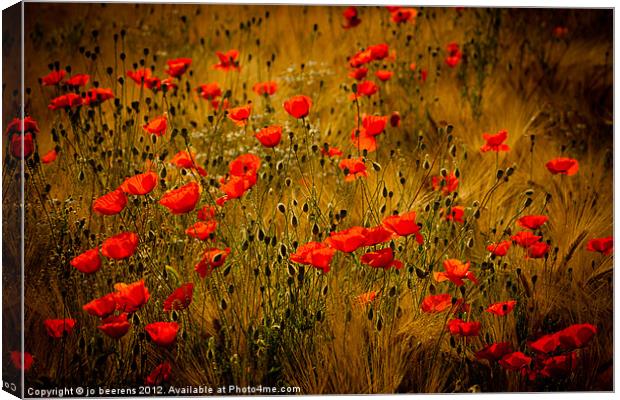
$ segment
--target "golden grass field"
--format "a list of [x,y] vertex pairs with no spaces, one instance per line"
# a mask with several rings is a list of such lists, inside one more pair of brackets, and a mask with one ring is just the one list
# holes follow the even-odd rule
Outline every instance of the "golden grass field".
[[[39,129],[23,165],[13,149],[6,127],[20,112],[15,80],[3,79],[4,127],[3,201],[4,335],[19,321],[19,277],[6,269],[19,261],[18,209],[20,164],[25,173],[25,351],[34,358],[25,371],[26,387],[51,388],[61,384],[111,388],[153,385],[156,394],[167,394],[171,385],[299,387],[301,394],[419,393],[613,390],[613,253],[588,250],[590,240],[611,237],[613,228],[612,10],[443,8],[393,9],[357,6],[359,26],[342,16],[346,7],[288,6],[25,4],[25,114],[37,121]],[[169,59],[191,58],[191,65],[171,80],[179,89],[152,90],[131,79],[126,73],[145,67],[164,80]],[[351,56],[377,44],[388,44],[388,53],[362,62],[379,92],[352,100],[351,95],[363,85],[351,77]],[[106,317],[127,318],[128,332],[115,339],[98,328],[107,322],[86,312],[83,305],[114,291],[116,305]],[[383,226],[392,235],[384,241],[342,252],[330,232]],[[166,192],[196,182],[201,191],[195,206],[176,214],[158,202]],[[113,99],[51,110],[52,99],[71,92],[79,95],[95,87],[110,89]],[[368,115],[388,117],[374,151],[360,149],[354,137]],[[139,239],[136,249],[123,259],[113,259],[101,244],[121,232],[134,232]],[[203,207],[214,206],[217,229],[203,241],[186,234]],[[533,229],[541,254],[513,239],[526,215],[547,216],[546,223]],[[129,176],[155,171],[157,187],[145,195],[124,194],[119,188]],[[295,258],[307,242],[318,242],[331,258],[329,272]],[[415,211],[421,241],[390,229],[387,217]],[[88,74],[90,82],[77,88],[40,82],[51,70]],[[130,311],[122,285],[142,280],[150,295]],[[184,283],[193,283],[191,301],[164,312],[164,301]],[[110,192],[127,199],[127,205],[109,215],[96,210],[97,200]],[[274,148],[267,148],[253,135],[268,125],[282,127],[282,139]],[[307,116],[295,118],[282,104],[300,94],[313,101]],[[173,343],[159,343],[148,327],[157,322],[177,323]],[[82,273],[71,262],[91,248],[102,266],[94,273]],[[509,151],[481,151],[484,135],[504,131]],[[578,160],[577,174],[552,173],[545,164],[560,157]],[[219,60],[215,53],[237,49],[239,70],[213,69]],[[257,155],[261,163],[235,175],[228,164],[243,154]],[[402,265],[368,265],[368,254],[387,248]],[[8,355],[19,348],[17,337],[4,343],[4,376],[21,370]],[[200,96],[199,85],[216,82],[222,90],[217,107]],[[468,263],[475,278],[447,274],[446,259]],[[492,360],[480,356],[482,348],[504,341],[513,349]],[[342,160],[360,157],[367,176],[344,178],[352,169],[341,167]],[[212,258],[204,278],[195,269],[206,249],[231,249]],[[221,204],[224,182],[242,182],[242,194]],[[245,127],[231,120],[234,108],[252,103]],[[160,136],[146,132],[143,125],[165,115],[167,124]],[[490,305],[514,300],[517,304],[504,316],[487,311]],[[271,95],[257,95],[254,84],[274,80],[278,89]],[[505,256],[492,256],[487,247],[502,241],[513,242]],[[189,167],[170,164],[177,152],[194,151]],[[432,184],[454,173],[459,185],[451,190]],[[443,309],[425,310],[425,300],[447,296]],[[55,336],[46,320],[73,320]],[[382,69],[394,73],[384,83],[374,74]],[[547,337],[556,344],[544,351],[535,349]],[[53,162],[40,162],[55,147],[59,154]],[[346,232],[341,239],[347,246],[360,237]],[[447,219],[456,209],[464,211],[461,222]],[[341,149],[342,155],[324,155],[325,147]],[[450,66],[450,42],[459,45]],[[16,44],[5,41],[4,60]]]

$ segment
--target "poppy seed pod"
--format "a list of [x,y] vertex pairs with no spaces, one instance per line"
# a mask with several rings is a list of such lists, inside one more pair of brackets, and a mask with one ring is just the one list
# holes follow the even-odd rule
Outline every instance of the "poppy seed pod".
[[448,174],[448,171],[444,168],[443,167],[440,171],[440,175],[445,178]]

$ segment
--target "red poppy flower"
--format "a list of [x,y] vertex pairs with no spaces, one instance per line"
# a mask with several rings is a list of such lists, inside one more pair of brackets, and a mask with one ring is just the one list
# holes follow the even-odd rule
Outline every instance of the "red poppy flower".
[[362,125],[366,131],[367,134],[371,136],[375,136],[380,134],[384,131],[387,124],[388,118],[387,116],[383,116],[365,115],[362,119]]
[[464,207],[462,206],[452,206],[450,209],[449,213],[446,215],[445,219],[448,221],[453,221],[459,223],[464,223]]
[[446,196],[450,194],[458,189],[459,180],[453,172],[449,172],[446,177],[440,176],[442,175],[432,177],[432,184],[433,190],[441,190],[443,195]]
[[183,168],[187,169],[196,170],[200,176],[207,176],[207,171],[196,163],[196,159],[195,152],[190,152],[185,150],[181,150],[171,159],[170,163],[178,168]]
[[448,53],[445,59],[445,63],[451,68],[456,67],[460,61],[462,57],[462,53],[459,48],[459,44],[453,42],[446,45],[447,53]]
[[378,92],[379,88],[373,81],[365,80],[357,84],[356,92],[350,95],[350,100],[354,100],[359,97],[363,97],[364,96],[369,97]]
[[19,370],[23,370],[25,372],[29,371],[31,367],[34,360],[32,355],[30,353],[26,352],[23,353],[23,367],[22,364],[22,353],[19,351],[11,351],[10,354],[11,361],[14,367]]
[[542,215],[528,215],[522,217],[517,220],[517,225],[523,228],[532,230],[536,230],[540,228],[544,224],[548,221],[549,217]]
[[329,247],[326,243],[313,242],[309,242],[299,247],[298,247],[295,253],[291,254],[290,261],[306,265],[311,265],[316,268],[321,269],[325,273],[329,272],[331,261],[336,251],[336,249]]
[[90,274],[95,272],[99,270],[101,266],[101,261],[98,248],[93,248],[73,258],[69,263],[78,270],[83,273]]
[[141,86],[146,83],[146,81],[150,78],[152,73],[151,69],[147,68],[142,68],[135,70],[131,70],[126,73],[127,76],[131,79],[137,84]]
[[149,122],[143,125],[143,129],[148,132],[157,136],[161,136],[165,134],[167,127],[167,119],[166,115],[162,115],[153,119]]
[[349,29],[357,26],[361,23],[361,19],[358,16],[358,12],[356,7],[352,6],[350,6],[345,9],[342,14],[345,20],[345,24],[343,26],[344,29]]
[[200,85],[196,90],[198,91],[200,96],[207,100],[214,100],[222,95],[222,91],[218,83],[214,82],[212,83],[208,83]]
[[448,259],[443,262],[443,265],[445,272],[434,272],[434,277],[437,282],[440,282],[448,280],[455,284],[457,286],[462,286],[464,283],[463,279],[468,279],[475,284],[479,284],[474,274],[469,270],[470,266],[470,262],[464,263],[456,259]]
[[130,232],[124,232],[107,239],[103,242],[101,249],[101,253],[106,257],[114,259],[122,259],[127,258],[133,255],[138,247],[139,237],[136,233]]
[[120,213],[125,207],[127,203],[127,198],[124,192],[119,188],[96,199],[93,203],[93,211],[103,215],[114,215]]
[[519,370],[530,365],[532,360],[532,359],[521,352],[514,352],[505,355],[499,360],[499,364],[504,368],[508,370],[515,371]]
[[260,158],[258,156],[251,154],[244,154],[239,156],[230,162],[229,167],[229,174],[235,176],[243,177],[244,176],[255,175],[259,168],[260,168],[261,162]]
[[452,306],[452,296],[449,294],[441,294],[437,295],[430,295],[424,298],[421,304],[421,308],[423,312],[428,313],[438,313],[444,311]]
[[16,134],[11,135],[10,149],[11,155],[16,158],[22,158],[22,146],[23,148],[23,154],[26,159],[32,154],[34,150],[34,146],[33,137],[31,133],[26,133],[23,137],[22,141],[22,135]]
[[95,106],[100,104],[110,99],[113,99],[114,97],[113,91],[111,89],[103,88],[94,88],[96,89],[91,89],[86,92],[86,96],[83,100],[83,104],[91,106]]
[[470,336],[477,336],[480,330],[481,324],[480,322],[466,322],[462,320],[457,318],[458,319],[453,319],[448,322],[447,326],[451,334],[451,335]]
[[249,175],[247,176],[231,176],[227,179],[222,181],[220,186],[220,190],[225,193],[223,200],[218,199],[222,203],[218,205],[221,205],[231,199],[239,198],[255,184],[256,180],[256,175]]
[[393,266],[396,269],[401,269],[403,265],[401,261],[394,259],[393,250],[389,247],[383,249],[372,252],[369,252],[361,256],[361,262],[374,268],[381,268],[386,270]]
[[368,134],[365,128],[361,127],[358,131],[357,127],[352,130],[351,139],[352,144],[359,150],[361,151],[365,150],[370,153],[376,151],[378,145],[375,137]]
[[149,193],[157,186],[158,176],[156,172],[152,171],[147,171],[147,172],[128,178],[121,184],[120,189],[124,192],[128,194],[135,195],[144,195]]
[[387,229],[382,226],[378,226],[370,228],[366,228],[364,232],[364,246],[372,246],[389,241],[393,236],[393,232]]
[[482,133],[483,139],[487,142],[480,148],[481,152],[486,152],[490,151],[499,152],[506,152],[510,150],[509,146],[503,143],[507,138],[508,134],[506,130],[502,130],[495,134]]
[[9,137],[11,134],[20,133],[25,132],[30,132],[35,134],[40,132],[37,122],[33,119],[28,116],[23,119],[18,118],[14,118],[7,126],[6,133]]
[[86,74],[77,74],[72,76],[72,77],[65,81],[65,85],[76,87],[79,87],[84,86],[88,83],[90,79],[90,75]]
[[240,65],[238,59],[239,55],[239,51],[235,49],[232,49],[224,53],[217,51],[216,50],[216,54],[220,62],[217,64],[213,65],[213,68],[217,70],[227,71],[236,70],[240,70]]
[[560,346],[564,350],[571,350],[581,348],[588,344],[597,332],[597,326],[586,323],[584,324],[574,324],[556,333]]
[[560,157],[561,158],[556,158],[546,163],[547,169],[553,174],[561,174],[569,176],[575,175],[578,171],[579,167],[578,161],[574,159],[570,158]]
[[515,235],[511,236],[512,241],[524,248],[528,247],[539,241],[543,237],[534,235],[531,231],[518,231]]
[[224,264],[227,258],[230,253],[230,248],[226,248],[222,250],[215,248],[210,248],[205,251],[199,263],[195,265],[195,271],[199,274],[201,278],[204,278],[212,272],[216,268]]
[[165,382],[169,381],[172,372],[170,362],[166,361],[156,366],[152,371],[147,377],[145,381],[145,385],[152,386],[158,386]]
[[68,335],[72,332],[75,325],[75,320],[68,318],[70,319],[47,319],[43,322],[48,336],[55,339],[58,339],[63,337],[65,333]]
[[393,75],[393,72],[388,70],[379,70],[375,72],[375,75],[380,81],[385,82],[389,80],[390,80]]
[[204,221],[208,221],[214,219],[216,214],[216,210],[214,206],[204,206],[203,208],[198,211],[197,215],[198,219]]
[[262,129],[254,135],[259,141],[262,145],[268,148],[272,148],[276,146],[280,143],[282,135],[282,126],[273,125],[275,126],[270,126]]
[[161,88],[165,89],[167,91],[171,91],[171,90],[175,91],[178,89],[178,85],[173,81],[173,78],[167,78],[161,80]]
[[575,369],[577,362],[577,352],[572,352],[568,354],[559,355],[547,358],[542,361],[543,367],[540,371],[541,376],[550,378],[557,377],[561,377],[567,375],[571,371]]
[[516,304],[516,300],[509,300],[511,301],[501,302],[495,303],[489,306],[485,311],[499,316],[504,316],[510,313],[514,308]]
[[44,86],[54,86],[59,84],[64,78],[66,74],[66,70],[54,70],[49,73],[49,74],[45,76],[40,78],[41,84]]
[[389,54],[389,48],[388,44],[382,43],[380,44],[379,44],[368,46],[368,51],[370,51],[371,56],[372,60],[379,61],[385,59]]
[[348,76],[356,80],[360,81],[366,77],[368,72],[368,68],[362,67],[358,68],[356,68],[351,71]]
[[158,77],[154,76],[150,76],[152,77],[146,77],[144,80],[144,84],[143,86],[148,88],[149,89],[153,90],[157,90],[161,88],[162,81]]
[[217,222],[215,221],[203,222],[205,221],[199,221],[194,224],[185,230],[185,233],[192,237],[196,238],[203,241],[209,239],[210,235],[216,230],[217,226]]
[[114,287],[116,291],[114,294],[116,303],[116,309],[122,312],[132,313],[138,310],[147,303],[150,297],[150,294],[144,283],[144,279],[130,284],[120,283],[115,284]]
[[588,241],[586,249],[592,252],[597,252],[601,253],[605,255],[609,255],[613,253],[613,236],[608,236],[610,237],[592,239]]
[[536,242],[528,247],[527,250],[526,258],[543,258],[547,253],[549,249],[549,245],[547,243],[543,242]]
[[284,102],[284,108],[287,113],[297,119],[303,118],[307,116],[312,106],[312,101],[309,97],[302,95],[298,95],[290,98]]
[[125,335],[130,329],[130,325],[128,319],[127,313],[123,313],[117,316],[111,316],[106,318],[101,321],[101,324],[97,328],[110,337],[115,339],[119,339]]
[[491,361],[498,361],[507,354],[513,352],[512,345],[508,342],[501,342],[497,343],[494,343],[487,346],[480,350],[475,353],[475,357],[478,359],[485,359]]
[[345,172],[345,182],[351,182],[358,178],[362,178],[368,176],[367,170],[362,158],[358,156],[358,158],[343,159],[339,164],[339,168]]
[[537,352],[542,353],[550,353],[556,350],[560,344],[558,335],[555,333],[551,334],[548,334],[541,337],[534,341],[528,343],[529,347]]
[[191,182],[177,189],[170,190],[165,193],[159,201],[160,204],[168,209],[172,214],[181,214],[189,212],[194,209],[200,198],[200,187],[198,183],[194,182]]
[[266,82],[262,82],[256,83],[253,87],[253,91],[260,96],[270,96],[276,93],[278,87],[277,82],[273,81],[268,81]]
[[365,245],[366,238],[366,229],[362,227],[356,226],[337,232],[330,232],[330,237],[325,239],[325,243],[331,247],[343,252],[350,253]]
[[355,301],[361,306],[363,306],[369,304],[375,300],[379,294],[379,291],[371,291],[359,295],[355,297]]
[[365,64],[370,63],[373,59],[373,57],[371,49],[367,49],[359,52],[352,56],[349,60],[349,65],[353,68],[358,68]]
[[398,23],[398,24],[407,22],[414,23],[416,19],[417,14],[417,10],[415,8],[396,7],[396,9],[391,12],[391,19],[394,23]]
[[175,290],[164,302],[163,310],[166,312],[174,310],[183,310],[189,307],[192,301],[193,295],[193,283],[185,283]]
[[251,112],[252,108],[251,104],[247,104],[249,105],[236,107],[228,110],[227,117],[231,120],[238,126],[243,126],[247,125]]
[[84,311],[91,315],[103,318],[113,313],[116,309],[116,293],[111,293],[101,297],[93,300],[82,307]]
[[145,330],[148,334],[150,338],[153,342],[159,346],[167,347],[173,344],[176,339],[177,334],[179,329],[178,323],[174,322],[155,322],[157,323],[152,323],[145,326]]
[[49,164],[55,161],[57,157],[58,154],[55,149],[53,149],[51,150],[41,157],[41,162],[44,164]]
[[393,215],[385,218],[382,223],[384,227],[393,232],[399,236],[405,236],[414,235],[418,244],[423,244],[423,237],[420,233],[420,228],[416,222],[416,214],[414,210],[400,215]]
[[500,257],[502,257],[506,255],[508,250],[511,246],[512,242],[508,240],[488,245],[486,249],[490,252],[495,256]]
[[192,63],[192,59],[188,58],[179,58],[177,59],[167,60],[168,69],[164,70],[170,77],[178,78],[184,74]]
[[321,153],[330,157],[338,156],[342,156],[344,154],[343,153],[339,148],[335,147],[328,147],[327,151],[325,148],[321,148]]
[[67,93],[69,94],[62,95],[58,97],[54,98],[48,106],[48,109],[53,110],[78,107],[82,105],[82,97],[75,93]]

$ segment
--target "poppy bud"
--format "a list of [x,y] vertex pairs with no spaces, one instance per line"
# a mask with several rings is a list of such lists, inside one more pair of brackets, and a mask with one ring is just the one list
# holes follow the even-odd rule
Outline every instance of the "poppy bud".
[[282,203],[278,203],[277,207],[278,211],[279,211],[284,214],[286,212],[286,208],[284,204]]
[[445,202],[445,206],[448,207],[452,204],[452,202],[450,198],[446,198],[444,204]]
[[447,176],[448,172],[445,168],[442,168],[440,171],[440,175],[445,178]]
[[373,169],[378,172],[379,171],[381,170],[381,165],[375,162],[372,162]]
[[528,208],[532,203],[533,201],[531,197],[527,197],[524,203],[524,208]]
[[457,150],[455,145],[451,145],[449,151],[452,157],[456,157],[456,152]]
[[504,171],[502,169],[498,169],[496,175],[496,176],[498,180],[502,178],[504,174]]
[[467,245],[469,248],[473,248],[474,246],[474,242],[473,238],[470,238],[467,244]]
[[297,227],[298,224],[298,220],[296,216],[294,214],[291,219],[291,224],[293,227]]
[[525,191],[524,194],[529,197],[530,195],[531,197],[534,193],[535,192],[531,189],[529,189]]
[[506,168],[506,176],[510,176],[514,173],[515,167],[513,166]]

